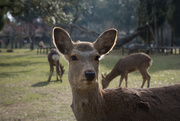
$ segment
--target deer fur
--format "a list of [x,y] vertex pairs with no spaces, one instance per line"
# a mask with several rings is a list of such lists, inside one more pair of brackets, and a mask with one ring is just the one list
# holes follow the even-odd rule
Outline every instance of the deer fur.
[[115,65],[111,72],[108,74],[101,75],[102,77],[102,83],[103,89],[108,87],[109,83],[116,77],[120,75],[121,75],[119,86],[120,87],[123,80],[125,78],[126,86],[127,88],[128,73],[130,73],[139,70],[143,78],[143,82],[141,87],[142,89],[144,85],[146,80],[148,81],[147,86],[148,89],[150,85],[150,78],[151,78],[149,74],[148,73],[148,69],[152,63],[152,59],[147,54],[143,53],[134,53],[136,54],[131,54],[123,58],[120,58],[118,62]]
[[50,67],[50,72],[48,80],[48,82],[50,82],[54,69],[54,65],[56,68],[56,77],[58,82],[58,75],[60,78],[61,83],[62,81],[62,76],[65,70],[64,71],[64,66],[62,66],[59,60],[60,58],[60,52],[59,54],[58,50],[54,49],[51,49],[50,53],[48,55],[48,59]]
[[99,85],[98,76],[99,57],[110,52],[116,43],[117,33],[117,29],[111,29],[104,32],[99,36],[95,42],[83,42],[79,41],[74,43],[68,33],[63,29],[56,26],[53,30],[53,41],[58,50],[62,53],[69,63],[68,79],[72,90],[72,103],[71,107],[73,112],[75,116],[78,121],[173,121],[180,121],[180,114],[179,116],[180,109],[180,84],[170,86],[154,88],[136,89],[121,88],[111,89],[102,90]]

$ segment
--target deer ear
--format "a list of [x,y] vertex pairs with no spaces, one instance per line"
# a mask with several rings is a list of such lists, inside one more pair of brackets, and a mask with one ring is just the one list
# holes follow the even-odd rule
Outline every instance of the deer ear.
[[69,53],[70,50],[73,44],[73,42],[69,34],[63,29],[59,27],[55,27],[53,30],[53,42],[56,47],[62,54],[66,54]]
[[101,76],[104,80],[104,76],[101,72]]
[[115,29],[110,29],[106,31],[101,34],[93,44],[94,44],[94,46],[97,50],[100,55],[106,54],[106,53],[110,52],[113,48],[116,42],[117,38],[117,30]]

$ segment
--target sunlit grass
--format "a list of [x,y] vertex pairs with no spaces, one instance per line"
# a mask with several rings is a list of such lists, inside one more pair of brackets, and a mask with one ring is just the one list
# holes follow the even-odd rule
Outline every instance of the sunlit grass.
[[[26,120],[60,120],[58,119],[75,120],[71,110],[69,106],[71,103],[71,90],[70,90],[67,78],[67,63],[62,57],[61,60],[62,64],[64,65],[66,70],[63,76],[63,83],[57,82],[55,81],[56,77],[53,73],[52,82],[48,83],[47,81],[49,73],[49,64],[47,59],[47,55],[38,55],[35,50],[31,51],[27,49],[28,50],[16,50],[12,53],[6,53],[6,51],[0,52],[0,94],[1,98],[0,103],[0,119],[5,120],[19,120],[17,119]],[[64,111],[66,114],[65,116]]]
[[[37,54],[36,50],[32,51],[25,49],[21,50],[16,48],[13,53],[7,53],[4,49],[0,54],[0,111],[0,120],[46,120],[50,121],[59,120],[75,120],[74,116],[70,107],[72,100],[71,90],[68,81],[68,64],[63,57],[60,61],[65,68],[65,72],[63,76],[63,83],[59,82],[56,82],[55,72],[52,77],[52,80],[49,84],[47,81],[49,74],[49,66],[46,54]],[[151,76],[151,87],[155,87],[159,86],[175,84],[176,83],[180,83],[180,55],[173,55],[157,54],[151,55],[154,64],[150,67],[149,72]],[[101,80],[101,76],[100,73],[110,72],[113,67],[120,57],[123,57],[119,50],[114,50],[111,52],[100,61],[100,67],[99,80]],[[139,72],[129,73],[128,83],[128,87],[133,88],[139,88],[142,83],[142,78]],[[108,88],[114,88],[118,86],[119,82],[120,76],[113,80]],[[123,80],[122,87],[125,86],[124,82]],[[146,89],[147,84],[145,84]]]

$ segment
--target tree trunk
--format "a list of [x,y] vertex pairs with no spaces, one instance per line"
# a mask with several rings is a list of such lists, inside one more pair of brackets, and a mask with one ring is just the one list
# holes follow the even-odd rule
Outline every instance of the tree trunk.
[[[161,47],[164,47],[164,42],[163,33],[163,27],[161,25],[160,32],[160,37],[161,43]],[[164,52],[164,48],[162,50],[163,54]]]
[[11,49],[13,49],[14,43],[13,39],[11,38],[10,42],[11,40]]
[[18,46],[17,44],[18,44],[16,40],[15,42],[15,47],[17,50]]
[[116,45],[118,47],[120,47],[127,43],[131,41],[138,36],[138,35],[143,33],[146,32],[146,31],[149,27],[149,25],[145,25],[141,27],[139,27],[135,30],[137,31],[133,31],[135,32],[133,33],[128,36],[117,40]]
[[34,48],[34,43],[29,35],[28,38],[30,42],[30,50],[33,50]]
[[157,21],[157,17],[155,15],[155,22],[154,20],[155,24],[154,23],[155,27],[155,41],[156,47],[158,50],[159,46],[158,36],[158,32]]
[[[174,33],[172,29],[171,31],[171,47],[173,47],[174,43],[174,35],[173,37]],[[173,51],[171,48],[171,53],[172,55]]]

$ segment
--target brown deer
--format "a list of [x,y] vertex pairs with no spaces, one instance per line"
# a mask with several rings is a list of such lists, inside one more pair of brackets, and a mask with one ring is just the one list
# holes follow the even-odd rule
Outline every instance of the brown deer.
[[69,81],[72,91],[72,103],[71,107],[73,112],[75,116],[78,121],[180,121],[180,84],[170,86],[153,88],[137,89],[122,88],[110,89],[102,90],[99,85],[98,76],[99,57],[110,52],[116,43],[117,33],[117,29],[111,29],[106,31],[99,36],[95,42],[85,42],[79,41],[75,43],[64,29],[57,27],[53,28],[53,41],[55,45],[64,56],[69,63],[69,68],[68,77]]
[[43,41],[42,40],[40,41],[38,46],[42,49],[42,48],[46,48],[46,47]]
[[143,53],[137,53],[129,55],[127,57],[121,58],[120,59],[115,65],[111,72],[108,74],[101,75],[102,77],[102,83],[103,89],[108,87],[109,83],[116,77],[120,75],[121,75],[119,86],[120,87],[123,80],[125,77],[126,86],[127,88],[128,73],[139,70],[143,78],[143,82],[141,87],[142,89],[144,85],[146,80],[148,81],[147,86],[149,89],[150,81],[150,76],[147,71],[151,64],[152,64],[152,60],[147,54]]
[[48,55],[48,59],[50,67],[50,74],[49,75],[48,82],[50,82],[51,78],[52,75],[54,70],[54,65],[56,68],[56,72],[57,82],[58,80],[58,75],[60,78],[61,83],[62,81],[62,76],[65,70],[64,71],[64,66],[62,66],[59,60],[60,58],[60,52],[59,54],[58,50],[54,49],[51,49],[50,53]]

